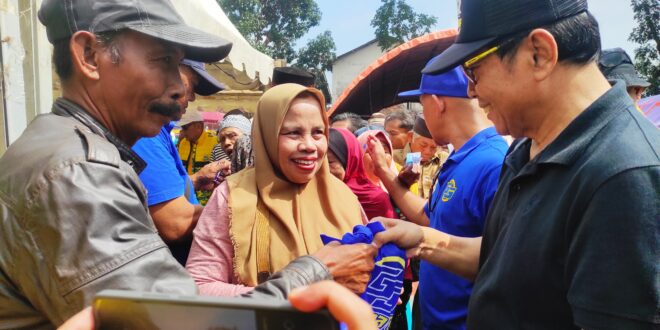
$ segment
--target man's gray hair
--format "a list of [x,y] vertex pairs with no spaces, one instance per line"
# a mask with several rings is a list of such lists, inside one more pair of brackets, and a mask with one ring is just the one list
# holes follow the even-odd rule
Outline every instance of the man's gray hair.
[[415,123],[416,117],[415,112],[408,110],[398,110],[391,113],[387,116],[385,120],[385,124],[393,120],[400,120],[399,128],[405,129],[409,131],[413,129]]
[[336,123],[334,122],[348,120],[350,123],[349,130],[353,133],[359,129],[368,125],[368,122],[360,117],[360,116],[354,113],[347,112],[345,113],[337,114],[331,118],[331,123]]
[[117,37],[124,30],[119,30],[121,31],[106,32],[95,34],[98,43],[104,47],[110,53],[112,64],[118,64],[121,60],[121,56],[118,44],[115,42]]

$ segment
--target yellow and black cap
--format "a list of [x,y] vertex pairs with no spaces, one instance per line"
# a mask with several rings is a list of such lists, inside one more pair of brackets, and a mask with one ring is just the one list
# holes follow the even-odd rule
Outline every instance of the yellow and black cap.
[[522,31],[547,25],[565,18],[579,14],[588,10],[587,0],[462,0],[459,4],[459,32],[456,42],[422,70],[423,74],[436,74],[446,72],[463,63],[472,55],[481,50],[495,41]]

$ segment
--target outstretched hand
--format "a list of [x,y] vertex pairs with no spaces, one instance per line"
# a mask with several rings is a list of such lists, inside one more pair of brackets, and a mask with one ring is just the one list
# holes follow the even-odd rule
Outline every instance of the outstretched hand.
[[[190,176],[196,190],[211,190],[215,187],[213,183],[220,183],[227,176],[231,174],[231,162],[225,159],[216,162],[212,162],[208,164],[203,167],[197,172]],[[218,179],[222,179],[219,182]]]
[[398,180],[407,188],[411,187],[411,186],[419,180],[420,176],[420,175],[419,171],[416,171],[413,166],[409,165],[401,169],[401,170],[398,175]]
[[386,230],[375,235],[374,240],[374,246],[379,247],[387,243],[392,243],[405,250],[408,257],[415,257],[419,256],[420,248],[424,238],[424,234],[421,227],[418,225],[407,221],[378,217],[371,220],[372,222],[377,221],[383,224]]
[[333,281],[322,281],[309,286],[296,289],[291,292],[289,296],[289,300],[294,307],[303,312],[311,312],[326,307],[335,319],[346,324],[349,330],[370,330],[377,329],[375,318],[370,306],[356,295],[347,289]]
[[368,137],[366,151],[371,159],[374,167],[374,173],[382,179],[382,176],[389,170],[389,166],[387,162],[386,154],[384,149],[378,138],[372,135]]

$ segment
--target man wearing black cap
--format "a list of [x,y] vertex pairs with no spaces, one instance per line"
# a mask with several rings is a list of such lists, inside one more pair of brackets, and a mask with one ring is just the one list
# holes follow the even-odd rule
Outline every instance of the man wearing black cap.
[[446,161],[449,154],[446,150],[446,146],[438,146],[428,128],[423,113],[416,118],[413,130],[412,140],[410,144],[410,151],[414,153],[420,152],[421,158],[421,164],[419,174],[419,179],[417,183],[417,189],[410,190],[414,192],[424,199],[430,199],[431,187],[436,176],[442,165]]
[[376,239],[380,242],[393,241],[437,265],[451,271],[470,270],[476,277],[469,304],[467,327],[474,329],[502,328],[565,329],[651,329],[660,326],[659,264],[660,200],[660,132],[636,110],[621,81],[612,88],[597,67],[600,44],[598,24],[588,11],[586,0],[463,0],[461,6],[462,27],[456,43],[424,69],[424,73],[440,73],[460,64],[471,80],[469,91],[486,111],[500,134],[509,134],[518,139],[510,148],[503,164],[499,185],[486,220],[483,238],[468,239],[445,234],[437,244],[431,244],[420,230],[410,231],[406,223],[390,222],[391,229]]
[[[157,291],[189,295],[197,293],[193,280],[172,256],[155,228],[147,208],[147,193],[138,176],[146,163],[129,148],[141,137],[158,135],[163,125],[182,116],[179,101],[185,94],[178,67],[184,56],[194,60],[212,62],[225,58],[232,45],[222,39],[187,26],[168,0],[43,0],[38,19],[45,25],[49,40],[54,46],[53,63],[62,83],[63,97],[55,100],[52,113],[37,116],[0,159],[0,313],[0,328],[52,328],[90,304],[95,294],[102,289]],[[305,256],[295,260],[256,289],[253,294],[283,297],[290,289],[319,280],[331,278],[327,268],[315,257]],[[354,249],[350,246],[323,247],[324,254],[338,257],[341,264],[352,260],[365,265],[373,265],[373,255],[360,248],[361,259],[346,257]]]
[[[221,170],[220,162],[213,162],[206,165],[200,170],[189,176],[180,158],[176,148],[170,136],[170,132],[174,127],[174,121],[162,127],[158,135],[154,137],[146,137],[139,140],[132,148],[147,164],[145,168],[139,175],[140,179],[148,192],[147,201],[149,212],[160,235],[168,245],[174,257],[184,266],[189,252],[192,239],[192,233],[203,208],[196,196],[196,191],[213,181],[217,172]],[[195,100],[195,94],[206,96],[215,94],[225,87],[208,73],[201,62],[184,59],[179,68],[186,95],[178,100],[181,107],[182,112],[186,112],[187,104]]]
[[614,85],[618,79],[624,81],[629,95],[635,103],[639,102],[644,92],[651,84],[639,75],[632,60],[624,50],[620,48],[602,50],[599,61],[599,68],[605,76],[610,84]]

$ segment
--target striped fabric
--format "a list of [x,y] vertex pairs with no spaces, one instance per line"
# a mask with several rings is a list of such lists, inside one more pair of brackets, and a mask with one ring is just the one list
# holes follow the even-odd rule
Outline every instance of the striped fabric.
[[225,160],[229,160],[229,158],[224,151],[221,146],[221,144],[217,143],[213,148],[211,156],[211,160],[214,161],[219,161],[225,159]]

